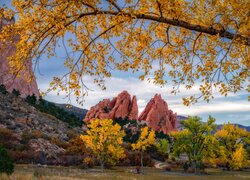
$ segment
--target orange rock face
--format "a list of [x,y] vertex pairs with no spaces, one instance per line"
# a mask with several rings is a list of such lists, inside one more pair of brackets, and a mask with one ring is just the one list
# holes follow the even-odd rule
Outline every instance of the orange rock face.
[[161,97],[161,95],[157,94],[149,101],[149,102],[144,110],[139,117],[138,120],[144,120],[146,121],[148,126],[152,128],[153,130],[158,131],[163,131],[163,133],[167,134],[171,131],[176,130],[177,120],[177,114],[175,113],[173,113],[173,111],[168,109],[168,105],[167,104]]
[[[31,60],[25,60],[26,66],[26,70],[25,74],[31,74],[34,78],[33,77],[31,81],[26,81],[28,80],[24,76],[20,77],[16,77],[12,74],[9,73],[9,69],[7,57],[12,55],[15,51],[15,45],[12,43],[8,42],[2,43],[4,42],[0,42],[0,84],[4,84],[7,90],[7,91],[12,92],[13,88],[19,91],[21,95],[21,97],[27,97],[25,96],[34,94],[38,97],[39,96],[39,92],[35,78],[32,69],[32,64]],[[10,23],[14,23],[14,21],[6,21],[3,17],[2,20],[0,18],[0,32],[2,27],[3,26]],[[18,42],[19,37],[14,37],[14,42]]]
[[111,119],[122,118],[126,118],[126,117],[131,120],[137,120],[138,118],[138,110],[137,101],[135,96],[133,96],[132,101],[130,94],[126,91],[124,91],[110,101],[109,99],[105,99],[94,106],[90,108],[84,120],[87,124],[90,120],[97,118],[102,119],[108,118]]

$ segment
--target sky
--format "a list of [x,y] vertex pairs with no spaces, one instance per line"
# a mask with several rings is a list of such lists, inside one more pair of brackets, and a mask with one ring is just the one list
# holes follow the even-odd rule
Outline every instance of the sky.
[[[85,98],[84,106],[80,106],[73,98],[71,102],[72,105],[87,109],[96,104],[103,99],[108,98],[112,98],[118,95],[121,91],[126,90],[132,95],[136,95],[140,113],[144,109],[147,103],[156,93],[161,94],[162,98],[164,98],[168,104],[169,108],[171,109],[179,115],[190,116],[199,115],[203,121],[206,121],[210,115],[216,118],[216,123],[221,124],[229,122],[250,126],[250,104],[247,100],[248,92],[240,92],[236,94],[229,94],[228,97],[224,97],[215,92],[214,99],[208,103],[201,100],[197,103],[188,107],[184,106],[182,103],[182,97],[186,97],[190,95],[197,94],[199,91],[199,87],[198,82],[195,87],[190,90],[186,90],[181,87],[181,92],[176,95],[170,93],[172,87],[169,83],[162,88],[147,81],[141,81],[138,79],[138,75],[125,72],[114,71],[111,78],[107,79],[105,85],[108,88],[104,91],[92,83],[94,77],[84,77],[84,82],[90,90]],[[64,62],[63,57],[65,57],[65,53],[63,49],[57,49],[58,57],[49,59],[45,56],[40,59],[39,70],[37,68],[35,72],[39,89],[44,92],[46,91],[54,76],[58,76],[63,75],[66,71],[63,64]],[[51,92],[44,98],[47,100],[59,103],[67,103],[64,93],[59,96],[58,97],[57,92]],[[0,6],[5,3],[10,7],[10,0],[0,0]]]

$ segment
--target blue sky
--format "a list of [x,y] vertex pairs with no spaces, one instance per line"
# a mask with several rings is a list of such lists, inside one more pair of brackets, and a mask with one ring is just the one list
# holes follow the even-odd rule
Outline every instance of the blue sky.
[[[153,97],[155,93],[160,93],[167,102],[170,108],[179,115],[196,115],[200,116],[205,120],[211,115],[216,118],[218,124],[229,122],[238,123],[245,125],[250,125],[250,104],[247,100],[248,93],[244,92],[241,92],[237,94],[229,94],[228,97],[223,97],[217,93],[215,93],[215,99],[208,103],[201,101],[190,107],[187,107],[182,104],[182,97],[199,93],[198,92],[198,84],[190,90],[183,89],[179,94],[175,95],[170,94],[172,86],[169,84],[162,88],[149,82],[139,80],[137,75],[125,72],[114,71],[112,78],[106,80],[107,91],[103,91],[94,84],[92,83],[93,77],[84,77],[84,82],[91,90],[85,100],[83,107],[78,105],[74,99],[71,102],[73,105],[88,109],[100,101],[105,98],[111,98],[117,95],[123,90],[127,90],[132,95],[136,95],[140,113],[143,109],[149,100]],[[63,64],[63,57],[65,57],[65,52],[62,48],[57,50],[58,57],[49,59],[44,56],[40,61],[39,70],[35,71],[39,88],[41,91],[46,91],[53,77],[63,75],[66,71]],[[56,92],[51,92],[44,98],[48,100],[59,103],[66,103],[65,95],[62,94],[58,97]],[[0,0],[0,6],[5,3],[5,4],[10,5],[10,0]]]

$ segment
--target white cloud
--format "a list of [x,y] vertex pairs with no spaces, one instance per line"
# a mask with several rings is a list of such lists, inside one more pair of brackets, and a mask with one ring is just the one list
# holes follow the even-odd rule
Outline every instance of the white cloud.
[[[190,115],[211,114],[218,113],[241,112],[249,112],[250,108],[250,103],[242,100],[234,94],[230,94],[228,98],[222,98],[217,92],[215,95],[215,100],[209,103],[202,102],[202,101],[190,107],[187,107],[182,104],[182,97],[183,97],[199,93],[199,85],[195,85],[191,90],[186,90],[183,85],[180,87],[181,93],[174,95],[170,94],[172,87],[168,86],[162,88],[152,83],[145,81],[141,81],[135,78],[127,78],[125,79],[113,77],[107,80],[106,83],[107,90],[103,91],[93,84],[90,77],[85,77],[84,81],[89,88],[94,90],[89,92],[88,96],[85,97],[85,102],[83,108],[89,109],[92,105],[93,106],[103,99],[107,98],[111,98],[115,96],[121,92],[121,91],[126,90],[132,95],[136,95],[139,109],[139,112],[142,112],[146,105],[149,100],[157,93],[161,94],[163,98],[168,102],[169,108],[181,115]],[[65,95],[56,96],[56,92],[51,92],[46,98],[49,100],[64,103],[66,102]],[[48,88],[48,83],[44,83],[39,85],[40,89],[45,90]],[[72,98],[72,105],[80,106],[75,102]]]
[[198,115],[208,113],[206,114],[221,113],[231,113],[235,112],[236,113],[245,112],[249,112],[250,108],[250,103],[246,101],[235,101],[228,103],[229,102],[220,101],[216,101],[208,104],[202,103],[197,104],[199,105],[193,105],[190,107],[185,107],[181,105],[173,105],[172,108],[174,110],[177,112],[182,112],[183,115]]

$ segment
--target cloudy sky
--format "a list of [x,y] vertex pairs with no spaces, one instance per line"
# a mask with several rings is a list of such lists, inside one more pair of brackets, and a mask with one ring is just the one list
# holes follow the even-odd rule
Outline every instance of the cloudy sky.
[[[130,73],[114,71],[112,78],[106,80],[106,85],[107,89],[103,91],[94,84],[92,82],[93,77],[85,77],[84,82],[91,90],[86,98],[83,107],[76,103],[74,99],[70,102],[76,106],[87,109],[96,104],[104,98],[112,98],[124,90],[126,90],[132,95],[136,95],[140,112],[143,110],[149,100],[157,93],[161,94],[163,98],[167,101],[169,108],[176,112],[179,115],[191,116],[196,115],[201,116],[203,120],[207,120],[208,116],[211,115],[216,118],[218,124],[223,123],[232,122],[244,125],[250,125],[250,104],[247,100],[248,93],[244,92],[241,92],[237,94],[231,94],[227,97],[223,97],[216,93],[214,95],[215,98],[209,103],[203,102],[201,101],[189,107],[185,107],[182,103],[182,97],[186,97],[198,93],[198,84],[192,89],[187,91],[183,87],[181,92],[176,95],[170,94],[172,86],[169,84],[162,88],[146,81],[140,81],[136,75]],[[40,62],[39,68],[35,72],[39,88],[42,91],[46,91],[53,77],[63,75],[66,71],[63,64],[63,57],[65,57],[65,53],[63,49],[58,49],[57,52],[58,57],[49,59],[43,57]],[[65,99],[65,95],[62,94],[58,97],[56,92],[51,92],[44,98],[48,100],[59,103],[67,103],[67,99]],[[10,6],[10,0],[0,0],[0,5],[4,4],[4,3]]]

